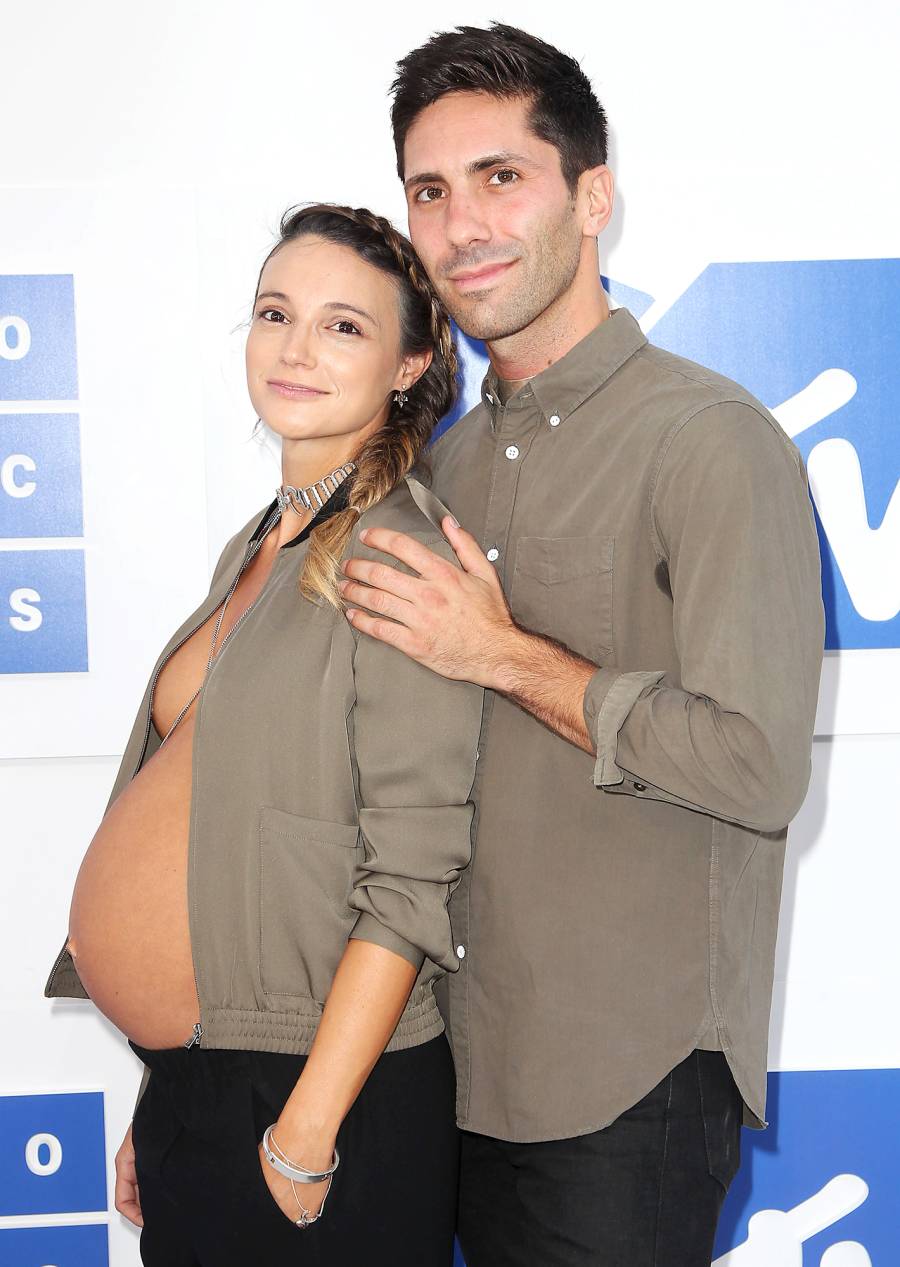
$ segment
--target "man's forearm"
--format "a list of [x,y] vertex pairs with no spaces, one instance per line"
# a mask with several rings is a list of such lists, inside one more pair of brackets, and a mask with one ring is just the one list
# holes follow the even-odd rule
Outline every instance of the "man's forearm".
[[585,724],[583,712],[585,691],[598,666],[573,652],[560,643],[516,626],[509,636],[498,645],[496,658],[492,657],[489,687],[507,697],[561,737],[593,755],[594,745]]

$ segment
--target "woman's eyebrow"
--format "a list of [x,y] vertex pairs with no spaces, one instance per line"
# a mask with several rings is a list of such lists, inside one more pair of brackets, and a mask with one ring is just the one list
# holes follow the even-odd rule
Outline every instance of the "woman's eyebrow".
[[289,302],[289,297],[285,294],[281,292],[272,291],[268,291],[257,294],[257,301],[264,299],[274,299],[282,301]]
[[369,320],[376,326],[380,325],[376,317],[365,310],[348,303],[341,301],[330,301],[323,306],[330,310],[347,310]]

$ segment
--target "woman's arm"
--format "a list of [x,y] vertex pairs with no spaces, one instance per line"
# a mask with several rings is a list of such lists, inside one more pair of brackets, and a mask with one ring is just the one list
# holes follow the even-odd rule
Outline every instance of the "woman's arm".
[[[273,1132],[277,1145],[294,1161],[311,1170],[330,1166],[337,1130],[393,1033],[425,959],[450,972],[458,967],[447,907],[449,895],[471,855],[472,792],[484,693],[473,684],[449,681],[375,639],[362,637],[347,626],[355,646],[353,662],[355,700],[349,724],[358,789],[361,848],[348,905],[359,914],[336,974],[310,1056]],[[264,1161],[266,1181],[285,1213],[296,1219],[299,1213],[289,1182]],[[324,1185],[296,1185],[305,1209],[316,1212],[328,1188]],[[430,532],[422,535],[430,546],[453,562],[455,557],[444,539]],[[340,1164],[353,1166],[350,1156]]]
[[[310,1170],[326,1170],[331,1164],[338,1129],[395,1029],[418,973],[404,957],[368,941],[350,940],[339,965],[308,1060],[302,1074],[274,1126],[273,1135],[280,1149],[293,1161]],[[263,1168],[271,1192],[285,1213],[294,1220],[300,1215],[289,1181],[269,1166],[261,1152]],[[327,1190],[327,1183],[297,1186],[297,1194],[308,1212],[317,1213]]]

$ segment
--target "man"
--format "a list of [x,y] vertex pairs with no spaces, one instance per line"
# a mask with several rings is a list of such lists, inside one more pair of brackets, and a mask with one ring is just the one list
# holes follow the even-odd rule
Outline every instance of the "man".
[[740,1123],[763,1126],[767,1031],[786,826],[805,796],[823,639],[817,539],[800,456],[765,408],[738,385],[651,346],[627,310],[610,311],[600,283],[597,241],[614,204],[604,114],[577,62],[517,28],[495,24],[437,35],[399,62],[391,120],[413,242],[449,310],[466,334],[486,341],[491,362],[479,405],[441,438],[434,450],[434,489],[455,511],[443,527],[465,570],[459,572],[409,538],[373,529],[366,543],[406,563],[413,574],[359,558],[346,561],[344,591],[353,624],[444,675],[489,687],[476,788],[477,818],[473,863],[451,900],[461,967],[450,981],[446,1012],[458,1073],[458,1113],[464,1136],[459,1232],[468,1267],[692,1267],[710,1262],[718,1211],[738,1163]]

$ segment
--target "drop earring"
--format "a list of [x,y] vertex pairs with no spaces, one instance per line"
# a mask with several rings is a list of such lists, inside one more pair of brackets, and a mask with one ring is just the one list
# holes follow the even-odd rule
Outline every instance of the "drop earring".
[[402,389],[395,393],[395,401],[400,409],[404,408],[409,398],[407,392]]

